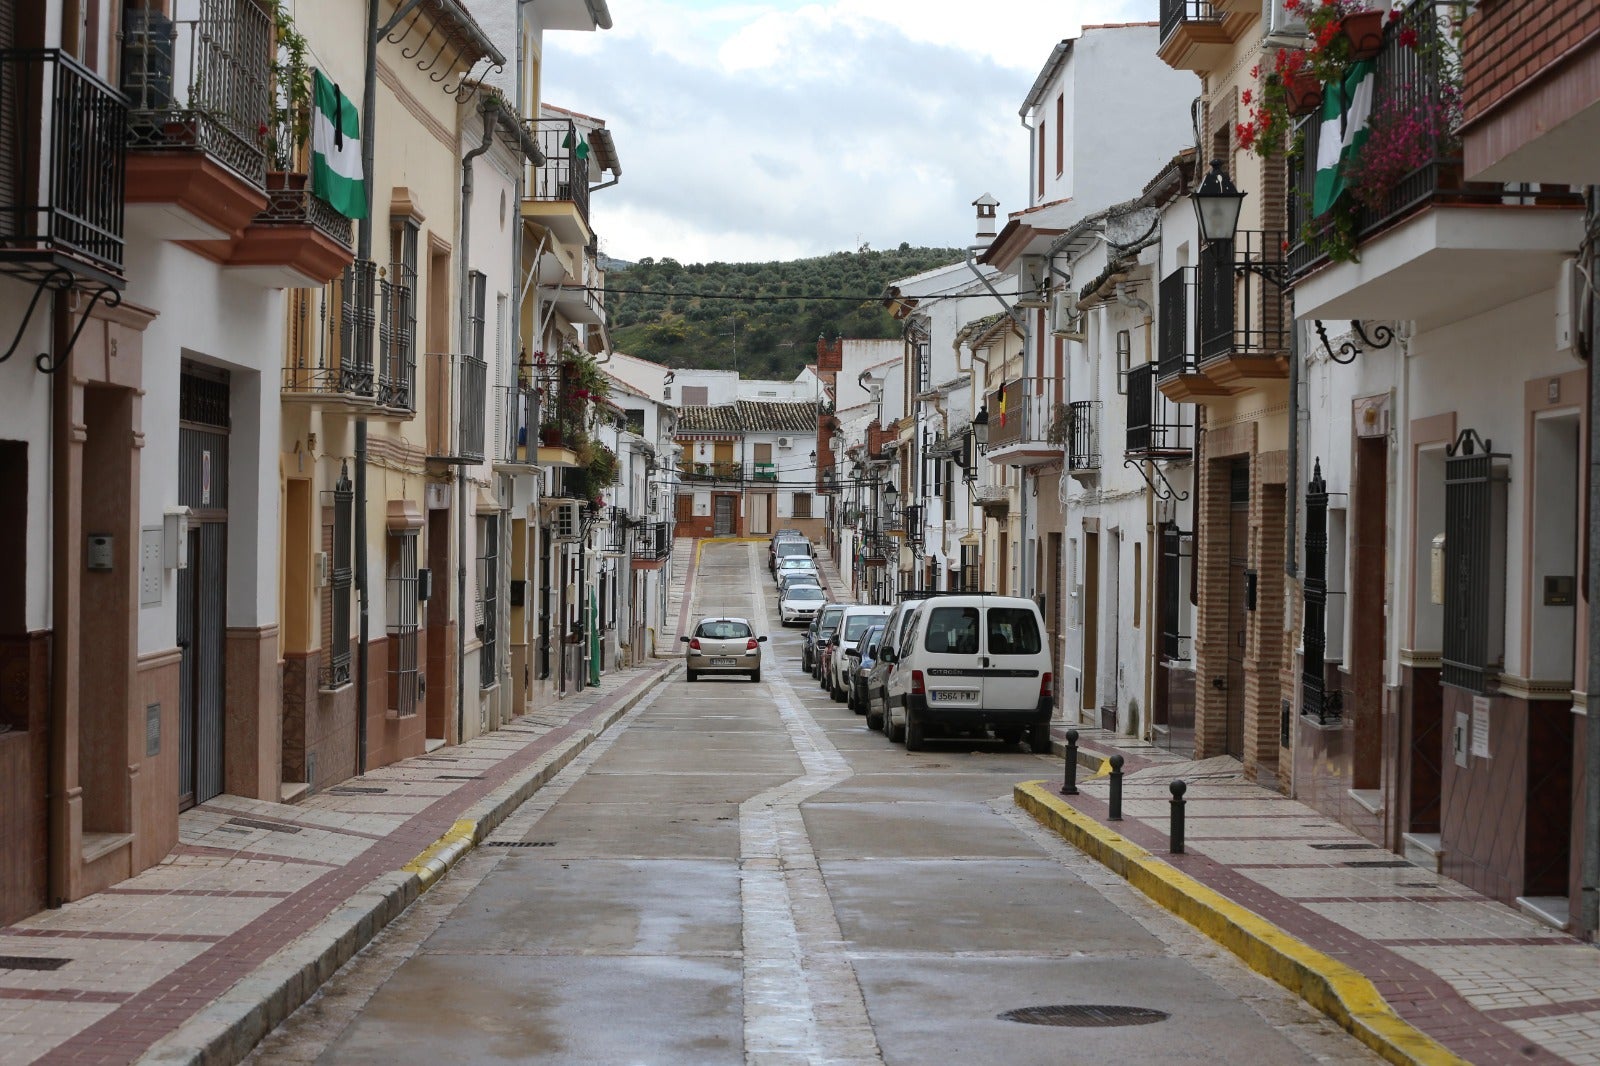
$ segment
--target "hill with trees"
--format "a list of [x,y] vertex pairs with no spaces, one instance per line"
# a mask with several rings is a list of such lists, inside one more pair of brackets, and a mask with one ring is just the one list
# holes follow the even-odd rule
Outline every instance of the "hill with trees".
[[670,258],[646,258],[606,277],[606,304],[614,349],[675,367],[736,369],[746,378],[792,378],[814,358],[818,336],[867,339],[899,337],[900,326],[882,307],[881,296],[889,282],[961,261],[963,254],[959,249],[901,246],[893,251],[878,251],[867,248],[800,260],[753,263],[681,264]]

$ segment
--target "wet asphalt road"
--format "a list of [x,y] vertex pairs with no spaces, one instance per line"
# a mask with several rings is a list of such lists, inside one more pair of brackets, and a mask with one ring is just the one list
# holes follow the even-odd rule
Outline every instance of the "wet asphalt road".
[[[1009,793],[1015,781],[1058,775],[1059,762],[989,742],[933,741],[917,755],[864,728],[864,719],[829,698],[799,667],[799,631],[780,629],[761,544],[707,545],[690,614],[743,614],[769,635],[761,685],[743,679],[669,680],[507,822],[258,1049],[252,1061],[339,1063],[792,1063],[1375,1062],[1353,1039],[1013,810]],[[1168,1013],[1167,1020],[1137,1026],[1069,1027],[1022,1024],[999,1016],[1016,1008],[1075,1004],[1129,1005]]]

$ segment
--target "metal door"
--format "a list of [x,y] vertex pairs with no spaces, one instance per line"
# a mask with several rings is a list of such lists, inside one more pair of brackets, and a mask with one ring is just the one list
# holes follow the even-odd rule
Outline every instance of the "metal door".
[[716,495],[714,499],[714,536],[734,536],[735,528],[735,508],[737,497],[730,495]]
[[177,634],[181,655],[179,809],[206,802],[224,790],[226,588],[229,416],[229,385],[224,375],[187,365],[180,378],[179,501],[191,509],[191,524],[186,551],[187,567],[178,575]]

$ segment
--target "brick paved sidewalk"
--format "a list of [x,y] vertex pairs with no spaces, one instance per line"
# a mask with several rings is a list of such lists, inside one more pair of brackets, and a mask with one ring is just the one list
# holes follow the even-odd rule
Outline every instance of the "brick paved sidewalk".
[[[180,820],[180,844],[161,864],[100,894],[0,929],[0,1063],[127,1063],[149,1054],[154,1061],[236,1061],[268,1029],[305,999],[472,844],[470,821],[481,837],[640,699],[676,665],[659,660],[638,669],[607,675],[602,683],[467,743],[376,770],[290,805],[223,796],[185,813]],[[404,869],[448,833],[455,839],[419,868]]]
[[[1468,1061],[1493,1065],[1516,1062],[1600,1064],[1600,950],[1372,844],[1306,805],[1242,780],[1235,759],[1184,761],[1158,749],[1127,754],[1122,822],[1108,822],[1109,778],[1080,771],[1080,794],[1062,801],[1306,944],[1366,976],[1401,1018]],[[1188,782],[1186,855],[1168,855],[1171,779]],[[1087,763],[1113,751],[1112,739],[1084,730]]]

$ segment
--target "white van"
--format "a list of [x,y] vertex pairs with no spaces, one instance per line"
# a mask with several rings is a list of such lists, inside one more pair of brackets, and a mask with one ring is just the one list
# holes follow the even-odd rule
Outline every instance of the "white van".
[[832,654],[828,661],[828,676],[823,679],[831,698],[838,703],[846,699],[846,662],[849,651],[856,648],[862,636],[871,625],[883,623],[890,613],[891,607],[878,605],[852,605],[847,607],[841,616],[838,627],[830,639]]
[[1014,743],[1026,737],[1035,753],[1050,751],[1050,723],[1053,710],[1053,678],[1043,619],[1036,604],[1028,598],[977,594],[958,594],[926,599],[893,654],[895,668],[887,682],[890,734],[896,740],[902,728],[907,750],[920,750],[927,735],[989,728],[1002,740]]

